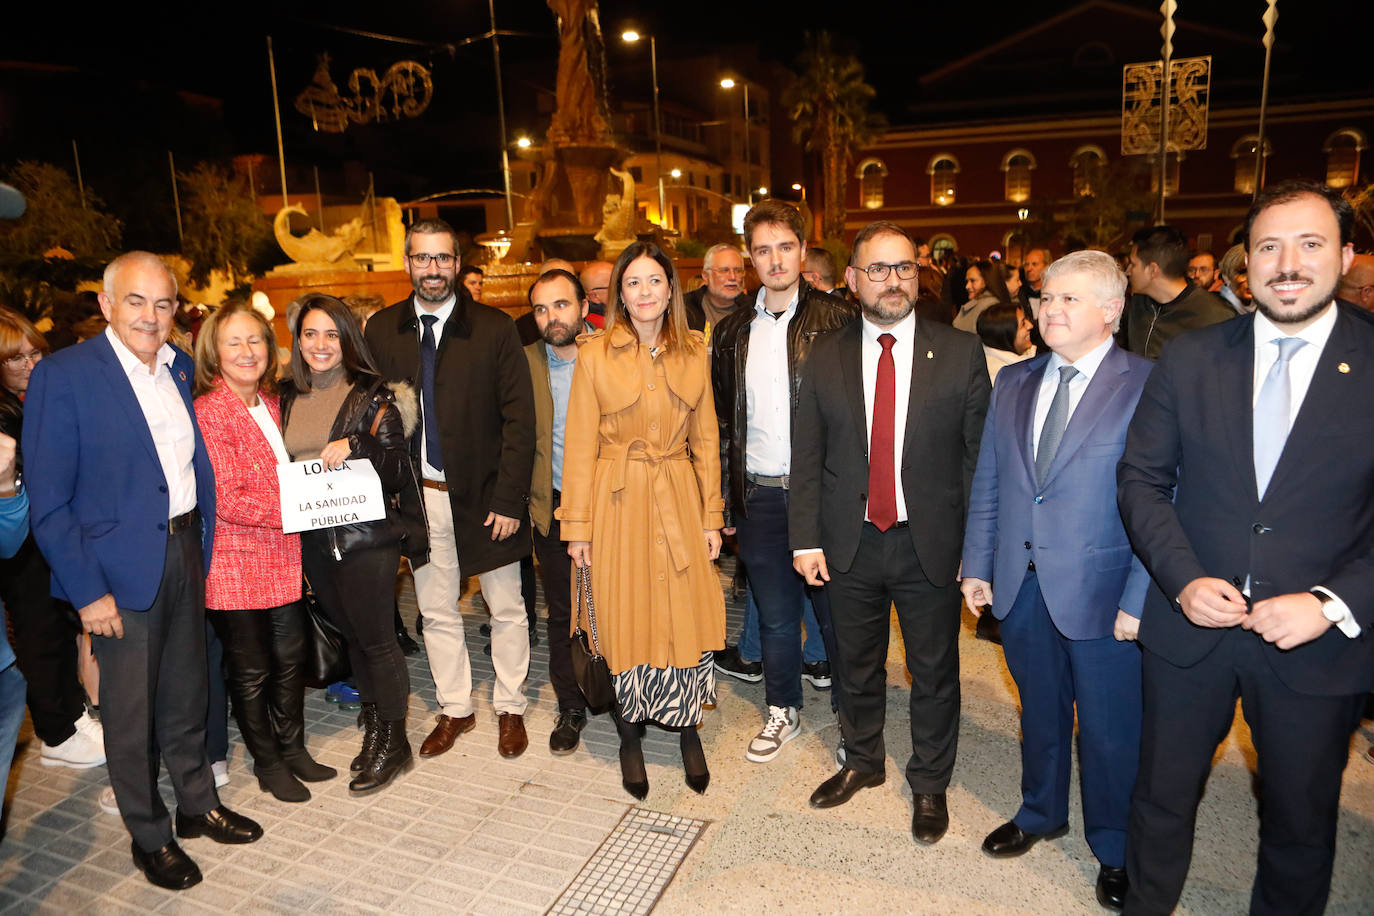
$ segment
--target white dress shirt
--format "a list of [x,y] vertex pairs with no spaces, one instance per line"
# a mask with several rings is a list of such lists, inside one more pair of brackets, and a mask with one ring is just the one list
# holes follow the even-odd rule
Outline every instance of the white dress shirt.
[[1052,353],[1044,370],[1038,392],[1031,439],[1032,455],[1037,455],[1042,430],[1059,383],[1059,368],[1072,364],[1079,372],[1069,384],[1069,407],[1065,422],[1066,427],[1092,379],[1112,345],[1112,338],[1109,334],[1100,344],[1071,364],[1057,353]]
[[[1254,370],[1252,394],[1252,409],[1266,377],[1280,354],[1276,339],[1292,336],[1301,338],[1308,343],[1296,351],[1289,360],[1290,408],[1288,427],[1290,431],[1309,388],[1322,352],[1336,324],[1338,310],[1333,306],[1315,321],[1294,335],[1278,328],[1258,310],[1254,314]],[[1312,589],[1330,598],[1343,617],[1335,626],[1346,636],[1352,638],[1360,636],[1361,628],[1345,601],[1319,584]]]
[[[426,323],[417,319],[424,315],[434,315],[438,318],[433,327],[436,350],[436,371],[437,369],[437,351],[444,328],[456,304],[456,295],[451,295],[438,308],[432,311],[425,309],[413,295],[412,300],[417,320],[417,337],[422,342]],[[417,433],[420,440],[422,465],[422,474],[425,479],[441,482],[445,480],[445,472],[436,469],[428,463],[427,448],[424,433],[424,415],[423,392],[417,392],[420,409],[420,421]]]
[[194,466],[195,436],[192,416],[171,373],[176,351],[165,342],[157,352],[155,369],[151,370],[117,337],[110,327],[105,333],[131,385],[151,434],[168,488],[170,519],[196,509],[197,496]]
[[[915,316],[913,311],[892,328],[883,329],[871,323],[866,316],[862,320],[862,369],[865,403],[867,442],[872,443],[873,407],[878,365],[883,349],[878,339],[881,334],[890,334],[896,339],[891,351],[894,364],[895,399],[894,406],[893,464],[895,480],[895,493],[898,522],[908,521],[908,508],[904,493],[901,470],[912,375]],[[866,509],[865,521],[871,520]]]
[[749,334],[745,372],[746,404],[745,464],[747,472],[764,476],[784,476],[790,474],[790,453],[791,385],[788,361],[788,327],[797,313],[800,285],[780,317],[775,318],[764,304],[765,287],[759,290]]

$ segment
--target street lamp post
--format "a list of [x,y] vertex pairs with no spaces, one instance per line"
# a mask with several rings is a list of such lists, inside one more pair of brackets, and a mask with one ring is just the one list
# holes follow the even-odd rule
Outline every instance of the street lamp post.
[[[651,58],[651,73],[655,135],[656,168],[659,203],[660,224],[667,229],[665,195],[661,150],[661,139],[662,135],[659,99],[659,85],[657,77],[655,36],[649,35]],[[622,40],[632,43],[638,41],[641,37],[639,33],[633,30],[627,30],[622,33]]]
[[[754,202],[754,188],[752,182],[752,165],[750,157],[750,132],[749,90],[747,80],[741,81],[743,93],[745,130],[744,137],[745,183],[748,196],[748,203],[752,206]],[[735,80],[727,77],[720,81],[721,88],[732,89],[736,84]]]

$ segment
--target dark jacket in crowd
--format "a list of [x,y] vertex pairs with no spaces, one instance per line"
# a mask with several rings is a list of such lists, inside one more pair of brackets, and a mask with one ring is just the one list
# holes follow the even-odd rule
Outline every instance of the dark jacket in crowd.
[[[703,299],[707,293],[707,287],[704,285],[684,294],[684,302],[689,329],[704,332],[707,319]],[[751,310],[756,296],[743,291],[735,299],[735,310]]]
[[[415,427],[418,414],[414,391],[407,386],[397,386],[394,391],[379,379],[362,378],[354,383],[339,410],[330,431],[329,441],[348,438],[351,458],[366,458],[377,472],[387,504],[387,518],[323,529],[336,558],[356,550],[400,544],[401,554],[419,564],[428,554],[428,539],[417,481],[410,463],[406,441]],[[286,430],[298,391],[290,376],[281,381],[280,404],[282,428]]]
[[1168,303],[1160,304],[1146,294],[1136,294],[1130,297],[1128,316],[1126,322],[1126,348],[1132,352],[1153,360],[1158,358],[1165,343],[1182,332],[1212,325],[1235,317],[1235,311],[1218,296],[1196,286],[1189,282],[1178,296]]
[[[478,575],[516,562],[532,553],[532,540],[525,529],[502,541],[493,541],[486,520],[489,513],[526,520],[535,446],[535,411],[529,368],[513,320],[500,310],[473,301],[462,285],[456,287],[457,302],[437,341],[435,396],[441,451],[452,514],[457,551],[464,575]],[[410,383],[415,391],[421,391],[419,324],[411,297],[373,315],[364,332],[371,353],[385,379]],[[421,433],[411,439],[410,452],[419,477]]]
[[[711,374],[720,431],[721,474],[726,526],[731,527],[736,514],[745,515],[745,443],[747,424],[747,388],[745,381],[750,326],[756,313],[752,305],[730,314],[711,334]],[[858,310],[845,299],[817,290],[803,279],[800,283],[797,311],[788,327],[788,359],[792,418],[795,422],[801,379],[800,371],[818,335],[842,327],[858,316]]]

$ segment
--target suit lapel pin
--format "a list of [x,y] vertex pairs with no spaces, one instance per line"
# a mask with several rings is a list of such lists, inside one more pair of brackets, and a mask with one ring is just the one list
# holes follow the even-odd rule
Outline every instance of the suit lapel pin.
[[1341,362],[1337,368],[1338,372],[1342,374],[1348,374],[1350,371],[1350,365],[1345,362]]
[[186,373],[183,371],[179,371],[179,377],[181,381],[185,382],[187,379]]
[[926,358],[929,359],[933,359],[934,355],[932,350],[928,350],[926,354]]

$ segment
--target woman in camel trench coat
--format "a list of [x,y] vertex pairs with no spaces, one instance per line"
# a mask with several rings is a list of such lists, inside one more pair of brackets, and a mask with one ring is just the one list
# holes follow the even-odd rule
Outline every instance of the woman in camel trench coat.
[[708,351],[701,334],[687,328],[680,286],[672,261],[655,244],[634,243],[621,254],[612,271],[606,329],[583,336],[575,370],[566,424],[560,522],[576,565],[590,564],[600,646],[614,677],[623,783],[629,793],[642,799],[649,789],[640,744],[647,720],[679,732],[687,784],[703,793],[710,777],[697,733],[703,705],[714,703],[715,685],[710,654],[724,645],[724,603],[719,578],[711,561],[719,554],[722,512],[717,424],[709,376]]

